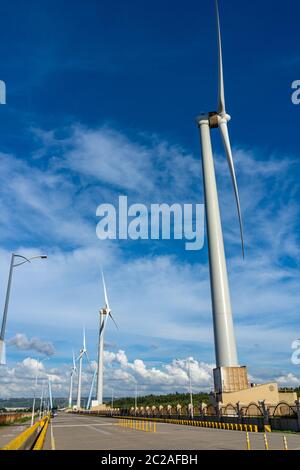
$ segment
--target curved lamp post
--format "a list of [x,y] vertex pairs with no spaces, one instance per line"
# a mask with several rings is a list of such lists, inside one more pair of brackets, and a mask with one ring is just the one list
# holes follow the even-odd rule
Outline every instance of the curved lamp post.
[[[35,259],[46,259],[47,257],[46,255],[42,255],[34,256],[30,258],[27,258],[24,256],[13,253],[12,252],[10,267],[7,287],[5,303],[3,315],[2,322],[0,337],[0,365],[6,365],[5,343],[4,339],[5,337],[5,333],[7,317],[9,301],[10,296],[13,268],[20,266]],[[15,263],[16,258],[21,258],[19,259],[23,260]]]

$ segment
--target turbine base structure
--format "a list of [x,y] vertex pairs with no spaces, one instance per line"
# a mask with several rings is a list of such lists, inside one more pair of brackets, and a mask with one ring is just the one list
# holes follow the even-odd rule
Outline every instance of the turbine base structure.
[[93,411],[105,411],[111,408],[108,405],[104,404],[99,404],[98,400],[92,400],[91,404],[91,408],[89,408]]
[[214,383],[215,394],[220,394],[228,392],[236,392],[240,390],[246,389],[249,387],[247,370],[246,366],[226,367],[216,367],[213,371]]
[[218,367],[213,370],[215,392],[211,397],[211,403],[216,406],[220,407],[238,403],[242,406],[248,406],[254,403],[258,405],[262,402],[275,405],[283,401],[293,406],[297,397],[297,393],[289,390],[279,390],[277,382],[273,382],[261,384],[253,384],[248,382],[247,366],[239,366],[237,367]]
[[263,404],[275,406],[283,402],[292,406],[294,406],[297,399],[297,393],[291,390],[282,390],[278,389],[278,384],[275,382],[268,382],[270,383],[258,384],[249,384],[246,388],[235,391],[228,392],[224,391],[215,394],[211,396],[210,403],[214,406],[216,406],[220,409],[231,405],[236,406],[237,404],[241,407],[249,406],[254,404],[261,407]]

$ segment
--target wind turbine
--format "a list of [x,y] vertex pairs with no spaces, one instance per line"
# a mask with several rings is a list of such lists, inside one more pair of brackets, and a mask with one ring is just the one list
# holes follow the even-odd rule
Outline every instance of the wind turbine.
[[112,315],[111,310],[109,304],[104,275],[102,270],[102,279],[103,289],[104,293],[105,307],[100,310],[99,332],[98,353],[98,358],[97,381],[97,399],[98,405],[103,405],[103,373],[104,369],[103,365],[104,359],[104,336],[106,324],[109,316],[111,318],[117,328],[118,328],[116,323]]
[[[215,0],[217,22],[219,74],[218,106],[217,111],[201,114],[197,119],[201,142],[203,178],[205,201],[209,259],[212,306],[216,361],[217,369],[224,367],[239,367],[234,331],[230,296],[222,230],[218,197],[211,140],[211,129],[219,128],[221,135],[231,176],[237,207],[242,248],[242,253],[244,258],[244,245],[243,228],[238,190],[228,130],[227,125],[231,118],[227,113],[225,105],[225,99],[221,36],[218,1]],[[216,375],[215,377],[215,388],[216,386]]]
[[82,368],[83,358],[85,355],[88,362],[89,364],[89,359],[86,346],[85,329],[84,327],[83,332],[83,347],[80,349],[80,353],[77,359],[78,361],[79,359],[79,365],[78,384],[77,403],[77,409],[81,409],[81,395],[82,375]]
[[86,408],[87,410],[90,409],[91,402],[92,398],[92,396],[95,380],[97,374],[97,370],[96,368],[93,374],[90,390],[87,404]]
[[76,364],[75,360],[74,351],[73,352],[73,365],[71,370],[70,379],[70,383],[69,400],[69,408],[72,408],[72,404],[73,390],[73,377],[76,372]]

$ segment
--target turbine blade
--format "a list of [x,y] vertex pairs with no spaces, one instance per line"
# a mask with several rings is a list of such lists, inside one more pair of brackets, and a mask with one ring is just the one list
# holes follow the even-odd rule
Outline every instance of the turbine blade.
[[83,348],[85,351],[86,347],[86,342],[85,331],[85,327],[83,327]]
[[231,174],[232,182],[234,189],[235,196],[238,214],[239,220],[240,231],[243,259],[244,257],[244,245],[243,228],[241,212],[239,197],[238,189],[235,172],[232,154],[227,124],[226,120],[220,120],[219,125],[220,130],[223,142],[225,149],[227,160]]
[[75,359],[74,350],[72,351],[73,353],[73,369],[75,372],[76,368],[76,364]]
[[109,314],[109,315],[115,325],[118,330],[119,328],[110,311]]
[[218,114],[222,115],[226,115],[225,103],[224,80],[223,70],[222,49],[221,31],[220,26],[220,20],[219,13],[218,0],[215,0],[216,12],[217,23],[218,43],[218,56],[219,68],[218,87],[219,85],[218,94]]
[[101,271],[102,273],[102,281],[103,285],[104,295],[106,307],[106,309],[110,310],[109,305],[107,293],[105,281],[103,271]]
[[87,350],[83,353],[86,355],[86,356],[88,363],[90,369],[92,370],[92,366],[91,363]]
[[99,334],[101,337],[101,335],[105,328],[107,321],[107,315],[105,315],[101,325]]

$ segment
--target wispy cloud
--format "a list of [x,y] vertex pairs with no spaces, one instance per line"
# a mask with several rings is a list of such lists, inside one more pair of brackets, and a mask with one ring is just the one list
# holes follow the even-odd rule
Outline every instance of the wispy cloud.
[[51,342],[47,342],[35,337],[28,339],[26,335],[22,333],[17,333],[14,337],[8,340],[8,345],[16,348],[21,351],[35,351],[40,354],[48,356],[52,356],[55,352],[54,346]]

